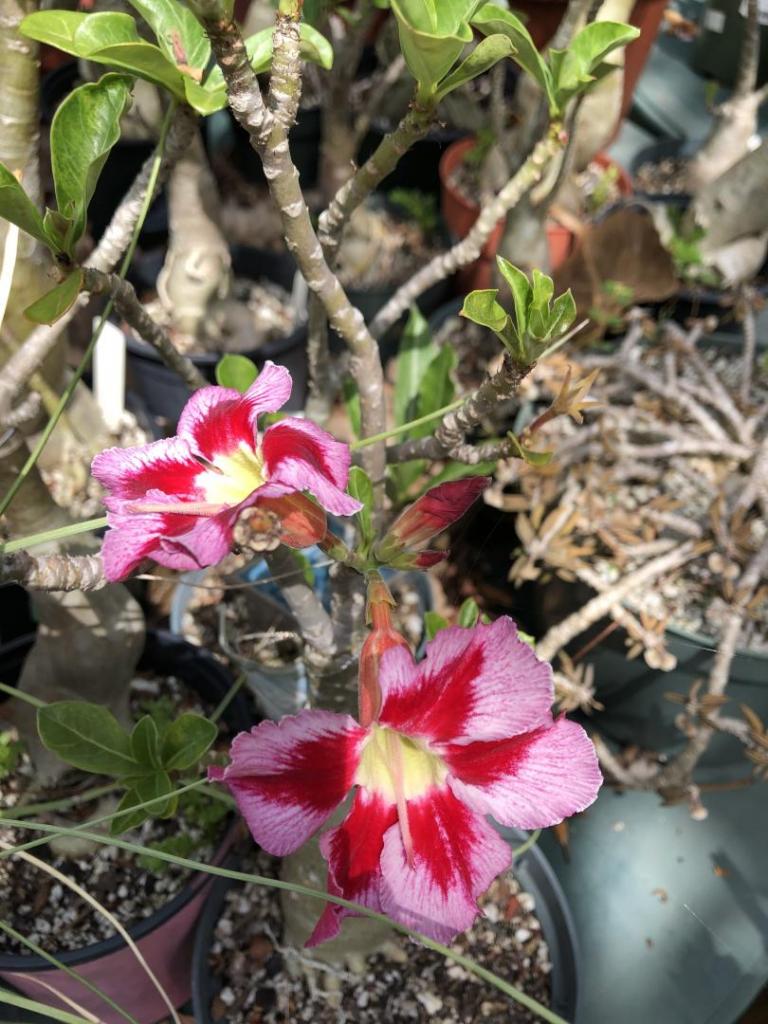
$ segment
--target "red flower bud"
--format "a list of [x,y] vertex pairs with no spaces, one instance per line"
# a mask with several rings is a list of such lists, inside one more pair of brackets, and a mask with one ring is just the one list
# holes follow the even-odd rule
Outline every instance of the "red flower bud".
[[398,645],[408,646],[406,639],[392,626],[391,609],[395,602],[385,583],[378,577],[373,577],[369,583],[367,599],[367,621],[372,627],[364,643],[360,654],[358,683],[359,697],[359,716],[360,724],[366,727],[377,719],[381,707],[381,691],[379,681],[379,671],[382,654],[387,650]]
[[[434,487],[402,512],[392,525],[386,535],[375,547],[375,555],[383,562],[390,562],[403,551],[416,552],[422,550],[432,537],[441,532],[461,517],[489,483],[489,477],[468,477],[461,480],[448,482]],[[413,564],[418,565],[418,559]]]

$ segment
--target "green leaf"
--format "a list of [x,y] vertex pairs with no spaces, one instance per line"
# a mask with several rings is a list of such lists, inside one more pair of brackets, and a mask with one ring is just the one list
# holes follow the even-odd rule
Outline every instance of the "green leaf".
[[258,377],[258,368],[252,360],[240,354],[225,354],[216,365],[215,372],[216,381],[221,386],[234,389],[241,393],[245,393]]
[[72,306],[82,288],[83,274],[82,270],[78,269],[70,274],[61,282],[34,302],[24,311],[24,315],[34,323],[50,325],[66,313]]
[[546,63],[540,54],[523,22],[512,12],[504,9],[493,3],[484,3],[472,18],[472,25],[485,35],[493,33],[505,33],[516,48],[512,59],[537,81],[546,94],[551,105],[554,101],[551,75]]
[[532,648],[535,649],[535,639],[532,635],[527,633],[523,631],[518,628],[517,633],[517,638],[527,644]]
[[527,330],[529,334],[538,339],[543,339],[549,336],[549,325],[551,317],[550,305],[554,292],[554,285],[552,279],[534,267],[532,274],[532,295],[529,309]]
[[466,296],[460,314],[475,323],[488,328],[497,333],[502,333],[508,321],[508,314],[496,300],[498,289],[474,290]]
[[[183,85],[184,93],[187,103],[199,114],[207,116],[224,108],[227,102],[226,87],[222,76],[217,76],[214,82],[209,81],[214,77],[211,75],[205,85],[201,85],[188,76],[183,76]],[[217,66],[214,71],[221,71]]]
[[[443,345],[439,350],[423,374],[417,410],[418,418],[428,415],[449,404],[453,400],[455,390],[452,374],[457,361],[456,351],[451,345]],[[416,438],[429,435],[434,429],[436,423],[432,422],[410,430],[410,435]]]
[[[326,69],[331,69],[333,62],[333,48],[327,39],[311,25],[302,21],[299,28],[300,34],[300,51],[302,59],[310,61]],[[260,74],[270,69],[272,58],[274,28],[268,27],[245,39],[246,51],[253,70]]]
[[507,435],[512,444],[518,457],[522,459],[528,464],[535,466],[542,467],[548,465],[551,461],[554,453],[550,451],[539,452],[523,446],[515,434],[511,432]]
[[570,289],[553,301],[550,314],[549,337],[554,338],[567,330],[576,318],[577,308]]
[[362,434],[362,426],[360,402],[359,394],[355,383],[353,377],[345,377],[342,384],[342,394],[347,413],[354,436],[359,439]]
[[[126,791],[118,805],[116,817],[111,820],[110,834],[115,835],[136,827],[150,817],[163,817],[171,813],[176,803],[176,798],[171,796],[174,788],[173,783],[167,772],[161,771],[135,780],[134,785]],[[136,805],[164,796],[170,797],[167,801],[154,804],[150,807],[137,810],[132,810]]]
[[47,705],[37,711],[37,728],[43,745],[67,763],[84,771],[118,777],[134,773],[138,766],[132,751],[129,735],[108,709],[100,705],[79,701],[59,701]]
[[52,170],[59,213],[73,220],[69,239],[71,248],[85,230],[88,205],[95,189],[98,178],[111,149],[120,137],[120,120],[129,104],[131,81],[124,76],[110,73],[105,75],[97,82],[84,85],[74,90],[60,105],[53,119],[50,132]]
[[441,629],[447,628],[449,624],[447,620],[436,612],[429,610],[424,613],[424,626],[426,639],[430,642]]
[[528,328],[528,311],[532,293],[530,284],[526,275],[519,269],[503,257],[497,257],[497,265],[500,272],[509,286],[512,293],[515,312],[515,326],[518,336],[523,338]]
[[182,64],[201,72],[205,70],[210,60],[211,50],[209,41],[201,25],[190,9],[175,0],[129,0],[130,4],[143,18],[154,32],[160,48],[171,63],[177,66]]
[[63,11],[39,11],[28,15],[21,23],[21,32],[30,38],[52,45],[70,54],[121,69],[166,88],[179,100],[185,100],[184,82],[187,76],[181,74],[174,63],[168,60],[158,46],[142,40],[137,31],[135,19],[128,14],[113,12],[86,13]]
[[182,715],[169,726],[162,739],[161,748],[162,763],[167,770],[183,770],[194,766],[213,743],[218,731],[216,725],[203,717],[192,713],[187,713]]
[[419,84],[421,91],[433,93],[436,86],[448,73],[461,54],[466,44],[472,42],[473,34],[468,21],[480,3],[476,0],[391,0],[391,6],[397,21],[401,50],[411,73]]
[[473,597],[468,597],[462,604],[458,613],[458,625],[468,628],[474,627],[476,624],[480,615],[480,609]]
[[438,352],[438,346],[434,343],[427,321],[414,304],[410,310],[408,320],[402,333],[397,362],[397,372],[394,397],[394,425],[400,426],[417,417],[416,413],[423,376],[427,368]]
[[31,236],[50,247],[50,240],[45,228],[42,216],[36,206],[28,196],[14,174],[4,165],[0,162],[0,217],[14,224]]
[[500,34],[493,34],[480,41],[471,54],[440,82],[437,91],[437,97],[441,99],[460,86],[484,73],[502,60],[513,55],[515,51],[515,47],[507,36]]
[[363,503],[363,508],[355,515],[360,529],[362,543],[366,549],[373,540],[374,533],[372,517],[374,498],[374,494],[372,482],[364,470],[357,466],[351,466],[349,473],[348,492],[354,498]]
[[131,748],[134,758],[139,764],[151,769],[156,769],[161,767],[159,731],[153,718],[149,715],[144,715],[135,725],[130,736]]
[[624,24],[604,21],[589,24],[574,38],[567,50],[563,51],[552,50],[548,53],[558,107],[562,109],[564,103],[578,93],[582,92],[595,81],[595,73],[607,55],[614,50],[632,41],[640,32],[635,28]]

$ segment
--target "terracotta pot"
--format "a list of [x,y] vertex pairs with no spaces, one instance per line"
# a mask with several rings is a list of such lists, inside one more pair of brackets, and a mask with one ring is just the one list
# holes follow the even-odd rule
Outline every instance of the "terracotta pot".
[[[469,137],[453,143],[445,152],[440,162],[441,198],[441,207],[446,226],[453,237],[462,238],[466,236],[479,215],[480,207],[456,188],[452,180],[456,169],[475,145],[475,138]],[[464,292],[492,287],[496,252],[503,236],[504,220],[497,224],[485,244],[478,260],[459,271],[457,280],[460,291]],[[573,230],[550,218],[546,226],[550,271],[556,270],[569,256],[574,242]],[[604,168],[614,166],[618,168],[617,186],[621,196],[626,197],[633,195],[632,181],[626,170],[605,154],[599,153],[592,160]]]
[[[627,47],[625,53],[625,67],[620,122],[625,117],[631,108],[633,96],[637,82],[647,61],[650,50],[656,38],[668,0],[636,0],[629,22],[640,30],[640,36]],[[515,0],[513,5],[516,12],[526,16],[526,25],[537,47],[541,50],[549,43],[561,21],[568,4],[562,0]]]

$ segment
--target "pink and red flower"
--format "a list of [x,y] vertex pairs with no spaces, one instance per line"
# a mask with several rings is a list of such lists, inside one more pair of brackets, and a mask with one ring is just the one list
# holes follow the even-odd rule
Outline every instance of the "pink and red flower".
[[[381,652],[379,674],[381,705],[376,721],[365,728],[349,716],[311,709],[277,723],[265,722],[234,738],[229,767],[210,770],[210,778],[228,784],[256,841],[271,854],[287,855],[309,840],[353,789],[352,806],[343,822],[320,837],[320,848],[329,865],[328,892],[364,905],[443,942],[471,926],[478,911],[477,898],[511,862],[510,846],[485,819],[489,813],[502,825],[532,828],[549,826],[593,803],[602,780],[593,746],[581,726],[551,714],[553,691],[550,669],[517,634],[514,622],[505,617],[488,626],[442,629],[428,645],[426,657],[417,665],[407,647],[397,644]],[[307,944],[313,945],[334,937],[349,910],[328,904]]]
[[[148,557],[169,568],[188,570],[214,565],[232,549],[234,525],[244,509],[257,505],[275,513],[286,525],[283,541],[299,547],[320,539],[324,533],[324,510],[339,515],[351,515],[362,506],[345,492],[350,462],[349,448],[309,421],[290,416],[258,434],[258,415],[278,411],[290,397],[292,382],[288,369],[268,362],[245,394],[219,386],[204,387],[191,396],[179,419],[177,436],[137,447],[108,449],[93,458],[92,473],[107,489],[108,529],[102,550],[106,578],[113,580],[123,579]],[[321,510],[301,494],[306,490],[314,496]]]

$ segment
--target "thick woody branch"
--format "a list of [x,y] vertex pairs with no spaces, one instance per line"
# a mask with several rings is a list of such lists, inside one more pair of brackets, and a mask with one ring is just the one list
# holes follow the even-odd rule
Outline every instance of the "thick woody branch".
[[484,445],[474,446],[465,444],[466,436],[485,418],[493,413],[498,403],[512,396],[534,365],[523,366],[516,362],[509,353],[505,353],[501,368],[481,384],[458,409],[445,415],[432,436],[404,442],[387,450],[387,459],[389,463],[401,462],[422,458],[441,460],[448,457],[475,464],[488,458],[498,457],[509,449],[507,442],[490,442]]
[[[350,368],[358,386],[364,433],[370,435],[385,431],[385,420],[383,374],[377,345],[366,326],[362,314],[351,303],[325,258],[300,187],[298,172],[291,159],[286,128],[265,105],[255,76],[248,62],[242,37],[234,21],[205,21],[205,27],[227,84],[230,106],[237,120],[248,131],[252,146],[260,155],[271,194],[280,212],[285,239],[310,289],[321,301],[331,326],[346,342],[352,353]],[[298,37],[298,21],[278,14],[274,45],[272,93],[278,95],[291,93],[285,76],[298,76],[300,66],[283,60],[280,54],[281,47],[294,52],[293,38]],[[366,468],[375,481],[382,479],[385,466],[383,445],[372,445],[366,451]]]
[[189,358],[179,353],[165,330],[151,317],[140,303],[132,285],[115,274],[104,274],[94,270],[86,270],[84,276],[85,287],[94,294],[106,293],[112,296],[117,310],[137,335],[149,344],[155,349],[165,365],[175,372],[191,390],[195,390],[208,384],[205,379]]
[[267,553],[265,557],[272,576],[278,580],[281,592],[299,626],[301,635],[306,645],[306,659],[309,670],[320,671],[331,663],[336,653],[333,624],[319,597],[305,581],[302,570],[288,548],[281,546],[274,551]]
[[319,237],[327,257],[332,264],[339,245],[344,226],[353,212],[395,168],[401,158],[411,146],[428,132],[434,115],[434,104],[421,105],[415,100],[407,113],[394,130],[385,136],[375,151],[364,164],[337,192],[326,211],[321,216],[319,222]]
[[371,325],[371,333],[378,339],[388,330],[420,295],[430,287],[477,259],[495,227],[532,187],[540,181],[551,162],[560,152],[566,140],[557,126],[552,125],[544,138],[540,140],[524,163],[503,189],[481,211],[479,217],[466,237],[445,253],[436,257],[401,287],[376,316]]
[[688,542],[681,545],[676,549],[650,561],[637,570],[626,575],[614,586],[595,596],[582,607],[549,630],[537,645],[537,655],[544,660],[551,661],[556,653],[591,626],[610,613],[613,606],[621,603],[634,591],[653,582],[662,576],[679,568],[698,554],[701,550],[694,543]]
[[57,591],[90,591],[100,589],[107,585],[100,555],[49,555],[34,557],[25,552],[22,551],[0,557],[0,582],[15,582],[30,590]]

